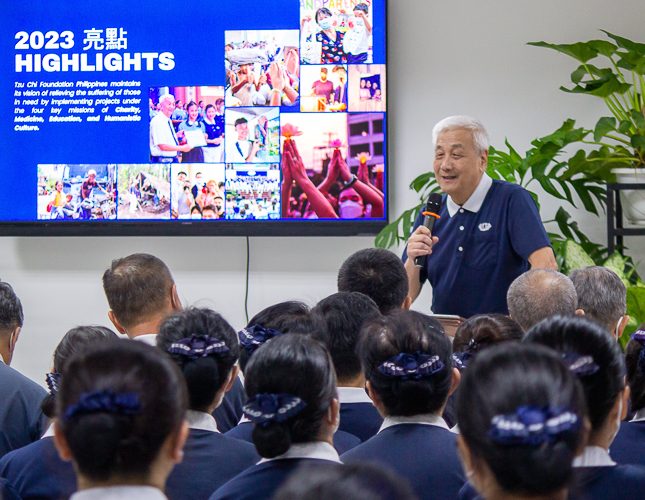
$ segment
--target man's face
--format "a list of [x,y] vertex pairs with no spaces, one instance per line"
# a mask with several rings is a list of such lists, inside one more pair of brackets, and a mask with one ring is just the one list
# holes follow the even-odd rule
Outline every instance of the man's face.
[[212,210],[208,209],[210,210],[204,210],[202,214],[202,219],[205,220],[212,219],[216,219],[218,218],[216,213]]
[[324,82],[327,80],[327,73],[322,71],[321,70],[320,79],[323,83]]
[[161,112],[168,117],[170,117],[175,109],[175,104],[173,100],[169,99],[166,99],[161,102]]
[[201,184],[202,182],[202,175],[199,173],[197,173],[195,179],[197,184]]
[[248,136],[248,124],[246,123],[241,123],[236,126],[235,129],[238,135],[238,140],[246,140]]
[[180,183],[184,183],[186,179],[186,176],[183,172],[178,174],[177,178]]
[[240,74],[244,75],[248,75],[251,74],[253,67],[253,65],[251,64],[245,64],[240,66]]
[[433,169],[440,187],[446,194],[450,195],[457,204],[461,205],[467,201],[478,185],[486,169],[488,154],[488,150],[478,154],[472,138],[472,134],[469,130],[458,129],[441,132],[437,139]]

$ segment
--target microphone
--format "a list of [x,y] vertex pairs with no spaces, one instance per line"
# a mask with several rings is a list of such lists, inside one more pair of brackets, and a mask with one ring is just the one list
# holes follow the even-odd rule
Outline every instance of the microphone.
[[[431,234],[436,220],[440,218],[438,214],[440,210],[442,202],[442,195],[438,193],[430,193],[423,212],[424,218],[423,225],[429,229]],[[415,265],[418,267],[424,267],[427,259],[427,255],[423,255],[415,258]]]

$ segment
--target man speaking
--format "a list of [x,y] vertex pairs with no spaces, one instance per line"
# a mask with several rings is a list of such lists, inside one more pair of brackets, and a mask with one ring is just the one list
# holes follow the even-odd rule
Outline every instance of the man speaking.
[[[486,130],[478,120],[465,116],[452,116],[441,121],[433,128],[434,160],[433,168],[439,186],[444,192],[440,213],[431,233],[423,224],[423,208],[417,218],[403,257],[409,280],[409,295],[414,302],[427,279],[433,287],[432,311],[436,314],[458,315],[467,318],[475,314],[488,313],[508,314],[506,299],[507,290],[514,279],[530,268],[548,268],[557,270],[557,263],[534,200],[528,191],[516,184],[493,179],[486,174],[489,140]],[[420,268],[415,265],[415,257],[426,256],[426,264]]]

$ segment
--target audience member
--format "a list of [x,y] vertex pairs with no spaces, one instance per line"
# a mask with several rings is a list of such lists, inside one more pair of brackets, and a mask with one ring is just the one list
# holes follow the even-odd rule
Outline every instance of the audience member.
[[10,367],[16,344],[23,325],[24,316],[21,302],[14,292],[12,286],[5,282],[0,282],[0,458],[9,452],[27,445],[39,439],[45,430],[46,419],[39,407],[47,392],[37,384]]
[[565,275],[550,269],[532,269],[527,271],[514,280],[508,289],[507,302],[510,316],[519,323],[525,332],[542,320],[555,315],[571,315],[582,312],[577,309],[577,299],[576,290],[571,280]]
[[575,270],[569,275],[575,287],[577,295],[577,307],[587,316],[597,321],[602,325],[616,338],[620,338],[630,319],[626,314],[627,307],[626,302],[626,287],[618,275],[609,269],[599,266],[590,266]]
[[341,421],[339,429],[356,436],[363,442],[376,435],[383,422],[382,418],[365,391],[365,378],[357,350],[361,329],[365,323],[380,316],[378,306],[367,296],[358,292],[339,292],[320,301],[312,310],[312,315],[321,323],[314,336],[324,344],[330,352],[336,372],[339,401],[341,405]]
[[450,341],[437,321],[421,313],[401,310],[372,321],[363,328],[359,349],[363,370],[367,379],[366,386],[372,400],[385,419],[378,434],[359,446],[342,455],[343,462],[367,461],[375,462],[392,470],[408,480],[420,499],[455,498],[465,481],[456,448],[456,434],[452,433],[441,416],[449,395],[453,393],[459,384],[460,373],[452,364]]
[[379,248],[368,248],[356,252],[344,261],[338,273],[337,284],[338,292],[360,292],[371,298],[378,306],[382,314],[386,314],[395,309],[401,308],[408,309],[411,303],[408,293],[409,286],[407,273],[401,260],[391,251]]
[[[591,500],[632,499],[641,499],[645,490],[645,468],[631,465],[617,465],[609,455],[608,450],[626,414],[629,389],[625,387],[623,363],[618,345],[607,333],[605,329],[594,321],[581,317],[556,317],[543,320],[527,333],[524,342],[531,344],[541,344],[556,350],[569,365],[571,370],[578,376],[584,390],[591,426],[589,438],[583,454],[574,460],[576,482],[572,490],[572,496]],[[506,374],[507,378],[512,380],[520,377]]]
[[417,499],[410,487],[404,479],[385,469],[371,464],[365,463],[346,465],[331,462],[315,467],[301,466],[277,492],[273,500],[411,500]]
[[549,349],[511,343],[487,350],[476,357],[465,373],[457,400],[457,411],[460,433],[457,439],[464,468],[470,481],[485,500],[504,498],[523,499],[533,498],[550,499],[567,498],[567,489],[574,477],[572,464],[575,456],[583,450],[589,426],[584,396],[579,384],[557,354]]
[[253,441],[258,452],[265,460],[243,472],[214,493],[210,500],[234,499],[239,500],[268,500],[294,470],[304,464],[316,465],[328,461],[339,462],[338,454],[332,445],[334,432],[339,425],[339,407],[333,363],[329,354],[321,343],[305,335],[281,335],[257,349],[246,367],[245,376],[245,386],[249,400],[244,408],[245,414],[255,425],[253,432]]
[[167,477],[176,463],[182,460],[182,450],[188,431],[184,418],[187,400],[184,380],[177,366],[159,350],[143,343],[119,340],[112,342],[98,343],[69,360],[62,372],[56,404],[57,419],[54,424],[54,440],[62,460],[72,461],[78,477],[78,492],[72,496],[73,500],[131,499],[144,500],[165,500],[164,490]]
[[222,402],[225,394],[233,385],[239,370],[235,365],[239,356],[239,347],[236,332],[220,315],[209,309],[188,309],[168,317],[160,327],[157,342],[159,348],[168,353],[181,370],[187,385],[189,400],[189,409],[186,416],[190,430],[184,449],[184,457],[181,463],[176,465],[169,477],[166,486],[166,494],[170,500],[208,499],[215,490],[232,478],[257,462],[259,458],[251,444],[220,434],[215,420],[211,414]]
[[[0,461],[0,477],[7,479],[17,491],[22,499],[59,500],[66,500],[77,490],[76,475],[71,463],[62,461],[58,455],[53,441],[54,431],[51,424],[40,440],[5,455]],[[42,401],[43,413],[52,421],[55,417],[56,396],[61,374],[70,358],[90,344],[108,340],[117,340],[118,336],[110,329],[100,326],[79,326],[68,331],[55,349],[53,356],[53,368],[46,378],[51,393]]]

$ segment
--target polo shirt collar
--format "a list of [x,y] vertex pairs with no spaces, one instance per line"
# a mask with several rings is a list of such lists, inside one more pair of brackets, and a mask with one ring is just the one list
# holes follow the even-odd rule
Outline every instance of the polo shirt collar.
[[131,340],[135,340],[156,347],[156,342],[157,334],[143,334],[135,337]]
[[450,217],[452,217],[457,213],[460,208],[467,210],[476,214],[480,209],[489,190],[492,185],[492,178],[485,173],[480,181],[480,182],[475,190],[465,203],[461,206],[453,201],[450,195],[447,196],[447,207]]
[[573,462],[573,467],[603,467],[614,466],[617,464],[610,457],[608,451],[598,446],[586,446],[582,455],[575,458]]
[[429,425],[439,427],[450,431],[450,429],[443,418],[440,416],[432,414],[422,414],[408,417],[398,416],[392,416],[386,417],[378,432],[379,433],[392,426],[403,424],[418,424]]
[[634,418],[630,421],[633,422],[640,422],[645,421],[645,409],[642,409],[635,412]]
[[270,461],[284,459],[317,459],[330,461],[340,463],[340,459],[337,451],[328,443],[320,441],[313,442],[292,444],[287,452],[272,459],[262,459],[259,463],[269,462]]
[[159,489],[148,486],[112,486],[108,487],[100,487],[88,489],[74,493],[69,500],[118,500],[126,498],[136,498],[139,500],[167,500],[167,497]]
[[338,399],[341,404],[348,403],[367,403],[372,404],[372,400],[368,396],[363,388],[353,387],[338,387]]
[[186,415],[186,419],[188,423],[190,429],[199,430],[203,430],[218,433],[217,424],[215,418],[211,415],[207,413],[198,411],[191,410],[187,410]]

